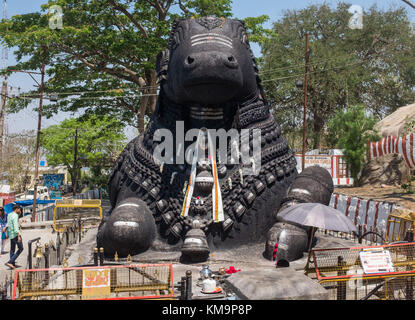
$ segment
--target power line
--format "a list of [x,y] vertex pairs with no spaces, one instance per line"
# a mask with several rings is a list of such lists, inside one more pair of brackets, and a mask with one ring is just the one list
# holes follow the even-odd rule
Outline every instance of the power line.
[[[276,68],[264,70],[259,72],[260,75],[263,74],[271,72],[274,73],[275,71],[288,70],[293,70],[297,69],[304,68],[304,65],[298,64],[295,66],[291,66]],[[338,62],[342,62],[337,58],[333,58],[329,59],[324,59],[313,61],[314,62],[307,64],[310,66],[316,66],[327,62],[337,60]],[[351,56],[350,59],[352,58]]]
[[[344,68],[350,66],[364,63],[366,61],[359,61],[361,62],[350,63],[352,64],[347,64],[340,66],[335,67],[323,70],[314,71],[312,72],[308,72],[308,74],[312,74],[330,71],[331,70],[335,70]],[[294,78],[296,78],[300,76],[304,76],[305,73],[302,73],[298,74],[289,76],[263,80],[261,81],[262,83],[267,82],[279,80]]]

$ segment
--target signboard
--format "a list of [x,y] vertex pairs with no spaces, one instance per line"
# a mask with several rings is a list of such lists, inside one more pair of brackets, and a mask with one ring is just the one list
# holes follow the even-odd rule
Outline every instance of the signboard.
[[[332,156],[328,155],[306,155],[305,158],[305,168],[316,165],[324,168],[329,171],[330,174],[332,171]],[[300,173],[301,172],[302,162],[302,155],[297,154],[296,157],[297,165],[297,169]]]
[[65,175],[63,174],[43,174],[43,176],[42,176],[44,183],[42,184],[50,189],[59,189],[59,187],[63,185]]
[[62,193],[61,191],[57,191],[53,190],[49,192],[51,200],[52,199],[62,199]]
[[83,269],[82,295],[82,299],[86,300],[89,299],[101,299],[110,297],[110,269],[109,268],[105,269]]
[[389,250],[384,250],[382,249],[380,250],[361,251],[359,255],[364,272],[366,274],[380,273],[395,272],[395,269],[393,265]]
[[332,166],[331,156],[325,156],[313,155],[311,156],[306,156],[305,159],[305,167],[307,167],[315,165],[322,167],[330,171]]

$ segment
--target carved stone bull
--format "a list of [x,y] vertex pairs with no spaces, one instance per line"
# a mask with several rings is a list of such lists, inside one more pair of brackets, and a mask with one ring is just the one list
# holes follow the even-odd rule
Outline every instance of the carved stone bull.
[[[286,253],[280,251],[281,259],[298,258],[307,246],[307,229],[278,222],[276,216],[289,187],[297,176],[295,156],[282,136],[280,128],[269,111],[269,106],[262,89],[257,66],[249,44],[244,21],[213,17],[174,21],[167,49],[158,55],[156,67],[160,84],[160,90],[156,110],[145,132],[130,142],[118,158],[110,177],[109,190],[112,209],[104,218],[99,228],[97,238],[98,246],[103,247],[106,255],[113,255],[116,251],[121,258],[151,249],[161,250],[181,248],[184,257],[206,259],[210,250],[232,248],[239,245],[267,240],[267,248],[280,238],[281,231],[296,236],[287,239]],[[162,128],[172,133],[172,145],[177,146],[180,130],[187,132],[191,129],[202,129],[195,142],[185,141],[179,148],[186,151],[190,146],[205,142],[198,153],[206,155],[194,161],[196,152],[183,162],[178,149],[171,154],[172,162],[162,161],[154,156],[164,142],[156,139]],[[248,132],[250,138],[245,146],[239,141],[226,147],[224,155],[210,148],[212,140],[208,133],[214,129],[233,130],[239,133]],[[245,175],[243,171],[256,162],[244,163],[240,159],[243,148],[255,144],[253,129],[259,132],[260,155],[256,163],[256,174]],[[332,191],[332,183],[326,191],[319,188],[310,189],[308,197],[304,199],[304,193],[292,193],[283,201],[286,205],[290,203],[320,200],[313,192],[326,192],[324,202]],[[313,183],[303,183],[304,190],[318,182],[318,176],[306,177]],[[267,233],[276,222],[275,226],[267,238]],[[271,259],[268,248],[265,253]],[[176,126],[182,124],[181,129]]]

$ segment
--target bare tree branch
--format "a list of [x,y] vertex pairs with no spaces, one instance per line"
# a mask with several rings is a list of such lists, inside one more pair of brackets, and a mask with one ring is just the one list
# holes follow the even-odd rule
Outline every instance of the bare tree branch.
[[401,0],[410,6],[414,9],[415,9],[415,4],[408,0]]
[[181,0],[178,1],[180,9],[186,14],[186,15],[190,13],[189,12],[182,3]]
[[[140,77],[137,73],[126,68],[107,68],[107,62],[94,63],[85,59],[85,54],[80,54],[71,49],[69,46],[64,45],[60,45],[60,48],[80,61],[87,66],[92,69],[97,69],[125,80],[130,81],[139,85],[142,86],[142,81],[140,81]],[[129,75],[125,75],[124,72],[128,74]]]
[[147,32],[143,26],[123,7],[117,3],[113,0],[108,0],[108,1],[114,8],[115,9],[121,12],[126,16],[127,16],[132,23],[137,27],[146,39],[148,39],[148,35]]

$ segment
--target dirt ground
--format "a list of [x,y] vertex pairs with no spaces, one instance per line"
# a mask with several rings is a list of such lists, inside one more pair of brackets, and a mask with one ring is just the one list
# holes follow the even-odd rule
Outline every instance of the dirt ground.
[[[359,197],[365,199],[370,199],[382,201],[393,202],[403,207],[408,210],[415,211],[415,193],[410,194],[405,192],[406,191],[399,186],[385,186],[381,187],[363,186],[365,187],[347,187],[335,188],[334,192],[339,194],[348,195]],[[412,189],[415,190],[415,183],[412,184]]]

